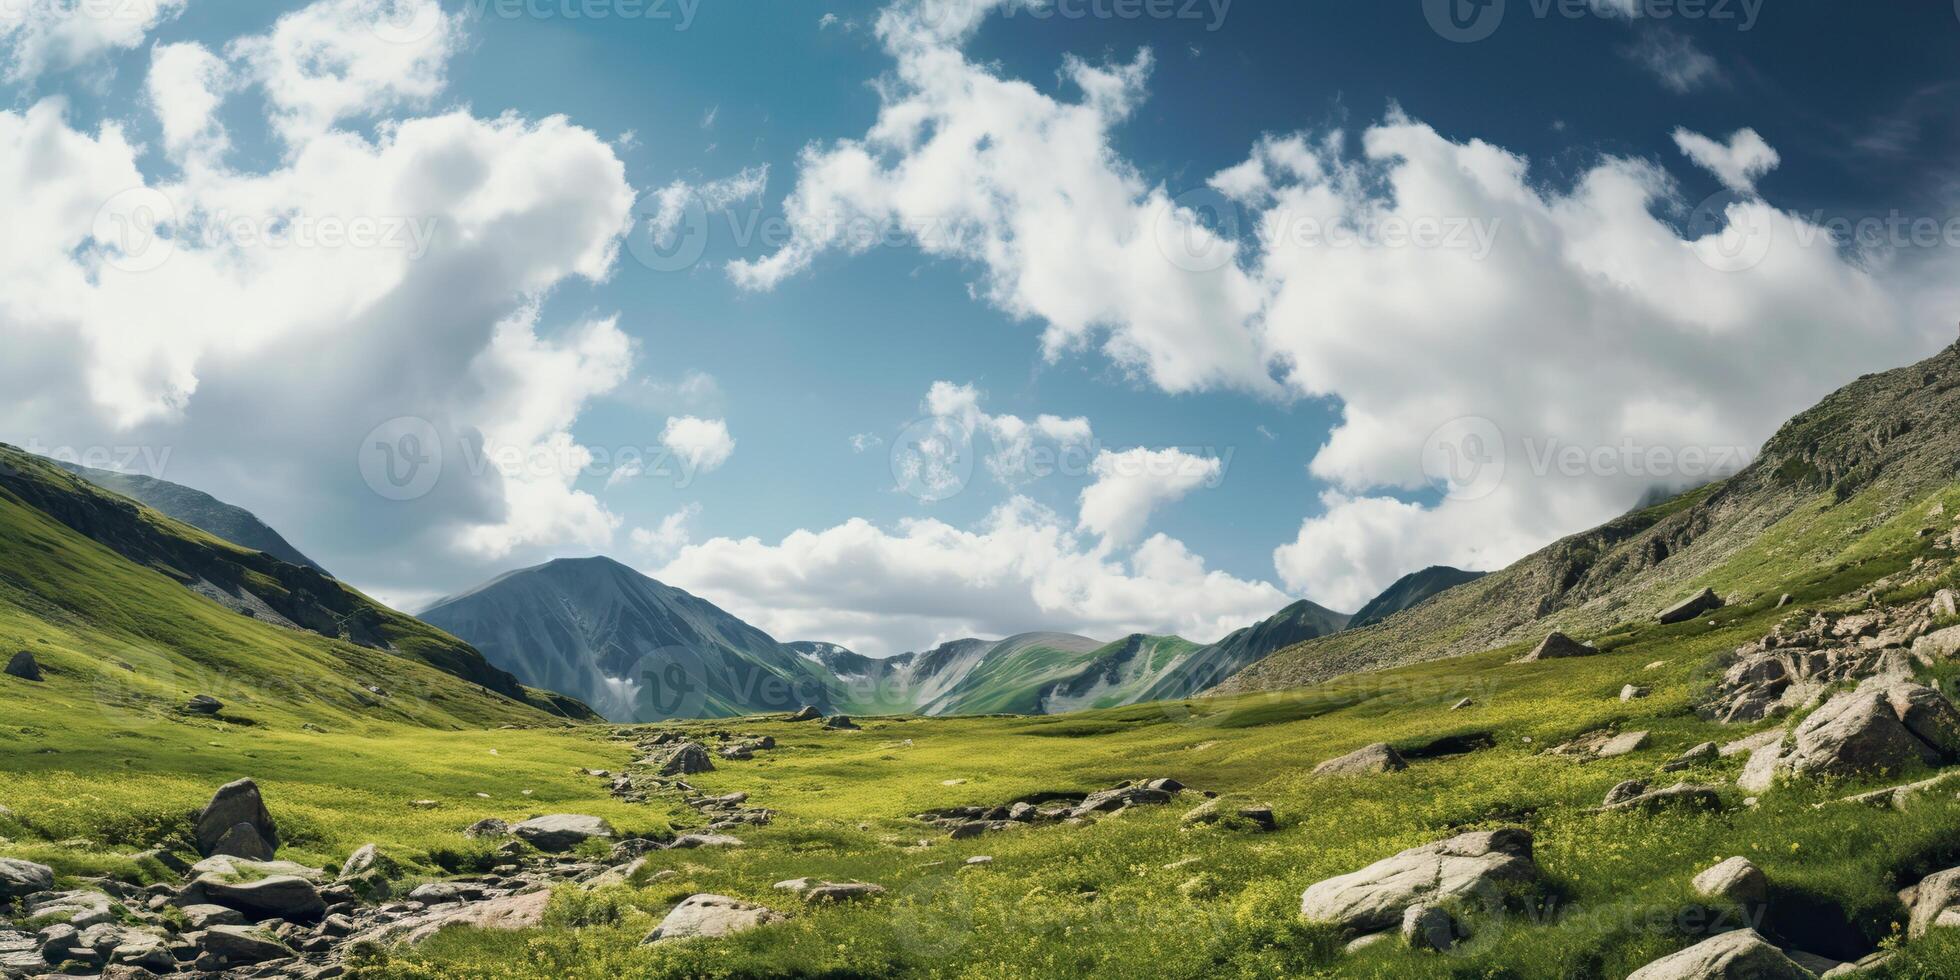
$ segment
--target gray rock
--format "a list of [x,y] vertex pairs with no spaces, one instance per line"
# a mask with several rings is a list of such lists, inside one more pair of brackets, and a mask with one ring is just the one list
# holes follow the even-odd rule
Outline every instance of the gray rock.
[[263,839],[256,827],[250,823],[239,823],[226,832],[213,847],[213,854],[234,856],[257,861],[271,860],[274,856],[274,848]]
[[786,720],[793,722],[802,722],[818,720],[823,716],[821,711],[813,706],[806,705]]
[[220,925],[185,937],[200,950],[212,956],[225,966],[248,965],[292,957],[295,952],[269,932],[255,927]]
[[1138,805],[1160,805],[1169,803],[1174,797],[1172,793],[1144,786],[1128,786],[1100,791],[1090,795],[1070,812],[1073,817],[1085,817],[1097,812],[1112,812]]
[[1461,711],[1478,702],[1473,701],[1468,698],[1465,698],[1450,706],[1450,711]]
[[1960,652],[1960,626],[1952,626],[1916,638],[1913,643],[1912,652],[1915,657],[1924,661],[1932,661],[1955,658]]
[[355,850],[343,863],[338,876],[343,879],[352,878],[377,869],[383,866],[386,860],[376,844],[369,843]]
[[195,827],[195,840],[200,854],[206,857],[233,853],[220,848],[227,844],[249,850],[252,842],[237,832],[239,825],[248,825],[264,853],[234,853],[235,856],[258,860],[270,858],[280,845],[277,827],[265,805],[260,790],[252,779],[239,779],[220,788],[198,817]]
[[1457,923],[1447,910],[1435,905],[1417,904],[1405,909],[1400,928],[1401,936],[1413,949],[1446,951],[1455,946],[1457,938]]
[[1629,702],[1633,700],[1646,698],[1652,693],[1650,688],[1627,684],[1622,689],[1619,694],[1619,700],[1623,702]]
[[732,836],[714,833],[695,833],[678,836],[669,846],[670,849],[690,849],[744,846],[744,842]]
[[412,945],[420,943],[449,927],[458,927],[497,931],[513,931],[536,928],[542,925],[545,911],[552,894],[548,888],[479,902],[447,905],[382,924],[354,935],[347,940],[349,946],[369,941],[383,943],[398,941]]
[[1749,749],[1750,756],[1737,780],[1738,786],[1746,791],[1759,793],[1767,790],[1773,786],[1788,739],[1777,732],[1768,732],[1775,738],[1765,740]]
[[835,730],[859,730],[860,728],[849,716],[837,715],[825,719],[823,728]]
[[180,911],[193,931],[204,930],[220,925],[245,925],[245,919],[242,913],[224,906],[212,904],[192,904],[179,907]]
[[511,832],[511,827],[506,821],[496,818],[487,818],[477,822],[464,830],[465,835],[472,838],[499,837],[508,836]]
[[835,883],[826,882],[813,885],[803,892],[805,901],[811,903],[840,903],[856,901],[882,895],[886,890],[881,886],[863,882]]
[[646,938],[645,943],[695,938],[723,937],[781,921],[781,915],[765,907],[723,896],[708,894],[695,894],[677,905]]
[[206,715],[216,715],[224,708],[223,703],[217,699],[208,695],[201,694],[192,697],[184,706],[184,710],[188,713]]
[[1953,617],[1960,616],[1960,594],[1951,589],[1941,589],[1935,593],[1932,599],[1929,612],[1936,617]]
[[1766,875],[1745,857],[1734,857],[1721,862],[1697,875],[1691,882],[1697,893],[1705,897],[1733,901],[1749,906],[1758,906],[1768,901],[1769,885]]
[[1726,603],[1711,589],[1705,589],[1701,592],[1657,614],[1660,624],[1672,624],[1692,620],[1706,613],[1723,607]]
[[40,892],[46,892],[53,888],[54,875],[50,867],[36,863],[10,858],[0,858],[0,901],[22,897]]
[[1884,686],[1868,683],[1857,690],[1836,695],[1808,717],[1793,732],[1789,750],[1777,762],[1778,769],[1802,777],[1847,777],[1879,770],[1898,770],[1915,763],[1936,764],[1960,747],[1960,718],[1946,698],[1921,685],[1899,682]]
[[163,974],[174,972],[177,965],[176,958],[162,937],[153,933],[130,931],[122,934],[120,941],[108,950],[108,958],[111,963]]
[[1594,647],[1579,643],[1561,632],[1552,632],[1531,651],[1519,659],[1518,663],[1536,662],[1546,660],[1590,656],[1600,652]]
[[1915,939],[1920,938],[1932,927],[1960,926],[1960,868],[1953,868],[1928,876],[1910,891],[1908,937]]
[[1719,935],[1647,965],[1629,976],[1626,980],[1814,980],[1813,975],[1786,956],[1753,929],[1745,929]]
[[1723,808],[1719,789],[1715,787],[1689,784],[1684,782],[1663,789],[1653,790],[1622,800],[1602,806],[1601,811],[1653,811],[1672,808],[1688,808],[1718,811]]
[[11,657],[4,671],[5,675],[32,682],[42,682],[44,678],[38,663],[30,651],[21,650]]
[[614,828],[603,819],[582,815],[560,814],[539,817],[519,823],[511,828],[511,834],[543,851],[554,852],[568,851],[590,839],[609,839],[615,836]]
[[1406,910],[1414,905],[1459,902],[1495,903],[1503,885],[1534,882],[1539,875],[1532,853],[1532,835],[1527,830],[1507,828],[1502,830],[1467,833],[1437,843],[1409,849],[1360,870],[1313,884],[1302,893],[1302,916],[1305,920],[1335,924],[1355,933],[1400,928]]
[[1608,758],[1626,755],[1646,747],[1649,740],[1649,731],[1637,731],[1619,734],[1608,739],[1596,750],[1595,755],[1600,758]]
[[706,748],[699,743],[685,742],[672,747],[660,761],[656,771],[663,776],[676,776],[714,771],[715,767]]
[[1626,780],[1616,785],[1608,791],[1602,805],[1606,807],[1611,807],[1623,802],[1636,798],[1647,792],[1648,788],[1647,784],[1638,780]]
[[1402,771],[1408,768],[1407,763],[1392,747],[1385,743],[1376,743],[1339,757],[1322,762],[1312,771],[1315,776],[1349,776]]
[[1663,771],[1676,772],[1687,769],[1699,764],[1716,761],[1721,755],[1719,747],[1714,742],[1704,742],[1693,747],[1663,766]]
[[270,919],[304,922],[317,921],[325,915],[325,904],[313,882],[297,876],[279,875],[246,882],[228,882],[214,874],[203,874],[187,886],[182,899],[188,904],[215,904],[238,910],[255,922]]

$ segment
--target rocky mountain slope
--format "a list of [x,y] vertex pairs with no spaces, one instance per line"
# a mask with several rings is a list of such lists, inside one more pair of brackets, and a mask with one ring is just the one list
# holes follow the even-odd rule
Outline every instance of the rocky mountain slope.
[[439,601],[420,614],[423,621],[475,643],[493,663],[536,685],[578,697],[612,720],[631,721],[727,716],[794,710],[807,703],[830,711],[833,679],[829,671],[789,650],[770,636],[704,600],[655,581],[609,558],[563,559],[506,574],[468,592]]
[[1914,505],[1955,477],[1960,442],[1960,344],[1915,365],[1858,379],[1784,425],[1749,466],[1734,476],[1555,543],[1503,570],[1457,587],[1373,625],[1297,645],[1244,670],[1216,688],[1219,693],[1299,686],[1350,673],[1491,649],[1556,629],[1581,637],[1646,617],[1703,588],[1713,587],[1735,603],[1775,597],[1799,579],[1838,567],[1883,532],[1897,533]]
[[97,486],[138,502],[183,523],[244,548],[260,551],[286,562],[326,573],[324,568],[302,553],[281,535],[248,510],[229,504],[201,491],[153,477],[120,473],[57,461],[57,465]]
[[1461,570],[1445,566],[1434,566],[1404,576],[1354,614],[1345,628],[1358,628],[1379,622],[1396,613],[1412,608],[1449,589],[1482,578],[1486,573]]
[[0,444],[0,642],[9,656],[25,651],[45,677],[33,693],[50,703],[111,701],[128,718],[177,713],[196,695],[215,695],[216,712],[280,712],[303,718],[367,718],[444,725],[590,719],[590,710],[568,698],[528,689],[458,639],[385,608],[319,572],[233,545],[83,480],[43,459]]

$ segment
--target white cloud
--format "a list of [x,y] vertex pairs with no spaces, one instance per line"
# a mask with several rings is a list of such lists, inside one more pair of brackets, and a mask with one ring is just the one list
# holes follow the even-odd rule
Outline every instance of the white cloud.
[[958,469],[961,455],[973,450],[973,439],[984,438],[990,446],[984,461],[991,476],[1002,485],[1014,489],[1042,475],[1033,464],[1036,447],[1057,451],[1071,449],[1085,452],[1094,437],[1089,419],[1040,415],[1031,423],[1015,415],[989,415],[979,407],[984,395],[974,386],[941,381],[933,383],[921,406],[936,424],[938,438],[929,439],[913,447],[926,458],[920,461],[924,467],[950,473]]
[[629,537],[636,551],[648,561],[663,563],[671,560],[692,541],[690,524],[701,514],[700,504],[690,504],[680,510],[666,516],[654,528],[638,527],[631,530]]
[[340,122],[400,107],[424,104],[444,88],[446,63],[462,39],[459,19],[443,12],[436,0],[322,0],[280,17],[269,34],[242,39],[231,44],[227,54],[262,87],[274,111],[272,122],[276,130],[293,146],[321,135]]
[[1779,165],[1781,156],[1755,130],[1747,128],[1736,131],[1725,144],[1683,128],[1677,128],[1673,134],[1674,141],[1685,156],[1714,175],[1729,189],[1740,194],[1752,195],[1756,192],[1755,181]]
[[1624,50],[1625,56],[1654,75],[1665,88],[1677,94],[1687,94],[1722,79],[1722,71],[1714,58],[1703,51],[1692,37],[1667,29],[1647,29],[1638,40]]
[[703,473],[712,471],[725,464],[732,457],[736,444],[723,420],[708,420],[690,416],[669,418],[661,437],[662,444],[675,453],[686,465],[690,473]]
[[658,207],[649,219],[647,232],[655,243],[664,248],[670,247],[677,233],[693,209],[697,221],[745,200],[761,197],[767,189],[769,166],[763,165],[745,169],[733,176],[699,184],[678,180],[656,192],[653,199]]
[[884,444],[884,439],[873,433],[859,433],[853,435],[850,440],[850,444],[854,453],[861,454],[880,447]]
[[[864,135],[807,150],[785,210],[796,237],[775,254],[730,268],[739,284],[770,289],[827,253],[861,247],[835,231],[840,215],[904,227],[924,253],[976,264],[979,297],[1012,314],[1042,321],[1050,354],[1099,338],[1105,353],[1169,393],[1229,387],[1285,399],[1335,398],[1343,417],[1309,471],[1337,491],[1274,558],[1291,589],[1345,605],[1434,560],[1494,568],[1553,538],[1621,514],[1651,489],[1720,474],[1535,471],[1526,458],[1555,447],[1752,451],[1784,419],[1859,372],[1907,362],[1943,344],[1950,326],[1932,295],[1952,278],[1951,257],[1845,256],[1825,232],[1758,199],[1699,216],[1685,236],[1672,220],[1692,210],[1667,172],[1648,162],[1604,157],[1567,182],[1532,177],[1526,159],[1478,139],[1451,139],[1396,112],[1360,134],[1357,150],[1340,132],[1268,138],[1203,191],[1250,208],[1245,236],[1223,242],[1113,149],[1109,136],[1143,98],[1149,56],[1097,69],[1070,58],[1063,69],[1082,97],[1068,104],[968,59],[958,47],[997,2],[900,0],[880,19],[879,36],[896,64],[877,124]],[[1421,505],[1397,498],[1435,483],[1421,465],[1428,439],[1448,422],[1488,418],[1510,467],[1488,496]],[[1709,81],[1713,59],[1669,62],[1684,85]],[[1745,179],[1767,158],[1735,144]]]
[[229,147],[229,138],[216,115],[232,83],[228,65],[201,45],[189,42],[155,46],[152,51],[152,62],[146,85],[151,105],[161,125],[166,150],[172,158],[183,162],[193,151],[215,163]]
[[[171,154],[215,164],[186,167],[175,181],[147,175],[118,123],[75,124],[59,99],[0,113],[0,190],[10,229],[0,240],[0,377],[9,441],[47,449],[99,445],[170,446],[169,469],[159,474],[250,507],[336,571],[383,591],[466,584],[484,555],[534,556],[605,543],[619,520],[571,483],[587,454],[570,432],[585,405],[626,378],[632,346],[610,318],[565,326],[539,324],[536,311],[546,292],[610,275],[634,202],[622,165],[603,140],[560,117],[479,119],[464,113],[389,120],[372,138],[337,131],[290,145],[288,155],[260,173],[215,166],[225,133],[212,122],[218,66],[196,48],[164,46],[155,57],[149,91]],[[361,470],[381,422],[420,420],[409,448],[436,464],[437,479],[409,501],[385,500]],[[346,2],[283,17],[279,31],[338,21]],[[243,41],[227,50],[299,55],[291,35]],[[347,101],[274,101],[279,120],[338,116],[303,108]],[[361,43],[313,36],[331,64]],[[341,236],[292,237],[320,222],[339,223]],[[352,77],[376,78],[369,70],[340,64]]]
[[156,26],[182,12],[188,0],[12,0],[0,4],[0,64],[5,66],[0,78],[11,83],[23,83],[47,72],[76,67],[112,50],[136,48]]
[[1107,546],[1124,547],[1140,537],[1152,513],[1164,505],[1179,500],[1200,487],[1216,485],[1223,475],[1223,463],[1220,459],[1199,457],[1176,449],[1151,450],[1138,448],[1122,452],[1102,451],[1091,464],[1095,481],[1081,492],[1079,527],[1101,536]]
[[797,531],[776,543],[718,538],[685,548],[673,561],[649,574],[705,597],[782,639],[823,638],[875,656],[893,654],[967,636],[1000,637],[1030,630],[1079,631],[1099,639],[1114,639],[1133,632],[1174,633],[1205,642],[1271,615],[1290,600],[1272,586],[1209,570],[1178,541],[1159,535],[1142,543],[1127,563],[1109,558],[1076,537],[1065,519],[1021,497],[995,509],[976,530],[962,530],[935,520],[904,521],[890,531],[859,519],[819,531]]

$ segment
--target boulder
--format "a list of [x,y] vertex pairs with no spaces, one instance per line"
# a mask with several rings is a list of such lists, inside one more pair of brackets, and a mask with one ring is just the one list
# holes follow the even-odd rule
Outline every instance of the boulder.
[[152,933],[131,930],[121,932],[116,943],[108,951],[108,958],[111,964],[135,968],[165,975],[176,970],[177,960],[162,936]]
[[191,904],[182,906],[178,909],[193,931],[205,930],[217,925],[245,925],[245,917],[237,910],[214,904]]
[[298,876],[278,875],[245,882],[229,882],[215,874],[203,874],[185,888],[180,900],[185,904],[213,904],[235,909],[254,921],[273,919],[300,922],[317,922],[325,913],[325,904],[314,884]]
[[1952,626],[1917,638],[1913,643],[1912,652],[1915,657],[1923,661],[1932,661],[1950,659],[1960,656],[1960,626]]
[[683,742],[671,748],[659,763],[657,771],[661,776],[676,776],[714,771],[715,767],[705,747],[697,742]]
[[1731,901],[1748,906],[1759,906],[1767,902],[1769,895],[1769,883],[1763,872],[1745,857],[1734,857],[1721,862],[1697,875],[1691,882],[1697,893],[1707,898]]
[[1709,612],[1723,607],[1725,603],[1713,590],[1706,588],[1699,593],[1660,612],[1657,617],[1660,624],[1671,624],[1689,621]]
[[192,697],[184,706],[184,712],[203,715],[216,715],[224,708],[223,703],[217,699],[208,695],[200,694]]
[[1375,743],[1345,755],[1322,762],[1312,771],[1315,776],[1348,776],[1401,771],[1408,768],[1407,764],[1398,752],[1386,743]]
[[1072,810],[1070,816],[1085,817],[1098,812],[1114,812],[1138,805],[1160,805],[1169,803],[1174,798],[1172,793],[1146,786],[1127,786],[1097,792],[1090,795]]
[[1650,811],[1672,808],[1688,808],[1718,811],[1723,808],[1719,789],[1711,786],[1696,785],[1683,782],[1667,788],[1649,791],[1602,806],[1601,811],[1623,811],[1627,810]]
[[587,840],[612,838],[616,834],[611,825],[601,818],[582,815],[561,814],[537,817],[512,826],[511,834],[542,851],[562,852],[571,850]]
[[1626,755],[1644,748],[1649,742],[1649,731],[1637,731],[1614,735],[1597,748],[1594,754],[1600,758],[1608,758]]
[[36,863],[10,858],[0,858],[0,904],[4,904],[7,900],[24,897],[36,893],[49,891],[53,888],[54,874],[50,867]]
[[860,728],[849,716],[837,715],[825,719],[823,728],[837,730],[859,730]]
[[1722,934],[1649,964],[1630,975],[1626,980],[1814,980],[1814,975],[1790,959],[1752,928]]
[[1306,920],[1337,925],[1351,932],[1361,933],[1400,928],[1406,911],[1415,905],[1473,901],[1488,905],[1499,902],[1503,885],[1535,882],[1539,873],[1533,857],[1531,832],[1509,827],[1501,830],[1466,833],[1443,841],[1407,850],[1352,873],[1318,882],[1303,891],[1301,915]]
[[77,928],[86,928],[100,923],[113,922],[120,918],[117,906],[108,896],[100,892],[78,890],[48,893],[29,903],[26,910],[30,918],[60,918]]
[[690,849],[744,846],[744,842],[732,836],[714,833],[695,833],[678,836],[668,847],[672,849]]
[[1435,905],[1419,904],[1408,907],[1404,912],[1400,927],[1401,935],[1410,947],[1419,950],[1447,951],[1455,946],[1458,936],[1457,923],[1447,910]]
[[723,896],[708,894],[696,894],[684,900],[670,912],[646,938],[643,943],[653,943],[671,940],[720,937],[742,932],[782,920],[782,916],[766,907]]
[[[206,857],[225,854],[256,860],[269,859],[280,843],[276,825],[265,805],[260,791],[255,782],[248,778],[226,784],[217,791],[197,819],[195,826],[195,841],[200,854]],[[255,848],[252,837],[256,837],[257,852],[253,853],[238,853]],[[250,829],[249,836],[239,830],[241,824]],[[240,851],[221,850],[228,845]]]
[[186,937],[193,945],[225,966],[242,966],[292,957],[295,952],[268,931],[249,926],[218,925]]
[[822,712],[814,706],[805,705],[786,720],[793,722],[802,722],[818,720],[823,717]]
[[1936,927],[1960,927],[1960,868],[1952,868],[1927,877],[1910,890],[1908,937],[1915,939],[1922,937],[1930,929]]
[[737,761],[744,761],[753,759],[753,750],[745,744],[736,744],[723,747],[718,752],[721,758]]
[[824,882],[813,885],[803,891],[805,901],[813,904],[820,903],[841,903],[855,901],[873,897],[884,893],[885,889],[879,885],[859,882],[841,883]]
[[32,682],[40,682],[44,680],[42,672],[36,660],[30,651],[21,650],[11,657],[4,670],[5,675]]
[[1951,703],[1938,693],[1917,684],[1898,682],[1887,685],[1865,684],[1858,689],[1836,695],[1809,716],[1793,732],[1789,749],[1777,762],[1778,770],[1804,777],[1847,777],[1880,770],[1898,770],[1917,763],[1936,764],[1960,750],[1960,719]]
[[1531,651],[1519,659],[1518,663],[1536,662],[1544,660],[1591,656],[1600,652],[1594,647],[1579,643],[1561,632],[1552,632]]
[[1941,589],[1936,592],[1932,599],[1929,612],[1936,617],[1949,618],[1960,616],[1960,594],[1951,589]]
[[462,832],[467,836],[473,838],[496,837],[508,836],[511,831],[510,825],[505,821],[497,818],[485,818],[467,828]]
[[1602,805],[1609,808],[1618,804],[1645,794],[1648,790],[1647,784],[1638,780],[1627,780],[1617,784],[1609,790],[1605,797]]
[[418,944],[451,926],[494,931],[513,931],[536,928],[542,925],[546,909],[552,893],[545,889],[472,903],[448,905],[377,926],[350,938],[349,945],[370,941],[382,943],[400,941],[411,945]]
[[1646,698],[1652,693],[1650,688],[1628,684],[1621,689],[1618,699],[1623,702],[1629,702],[1633,700]]
[[1751,754],[1737,780],[1737,785],[1745,791],[1759,793],[1767,790],[1773,786],[1780,767],[1788,738],[1779,732],[1772,731],[1762,734],[1774,737],[1767,739],[1754,738],[1743,741],[1760,743],[1745,749]]
[[1664,771],[1675,772],[1687,769],[1699,764],[1716,761],[1721,755],[1719,747],[1714,742],[1704,742],[1693,747],[1663,766]]

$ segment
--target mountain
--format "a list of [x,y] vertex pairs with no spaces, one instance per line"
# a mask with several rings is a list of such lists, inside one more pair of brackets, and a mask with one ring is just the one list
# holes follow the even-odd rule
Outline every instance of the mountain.
[[1249,666],[1259,662],[1276,652],[1307,640],[1335,634],[1347,628],[1350,617],[1327,609],[1307,600],[1302,600],[1287,607],[1268,619],[1234,632],[1218,642],[1186,655],[1158,678],[1137,700],[1146,701],[1174,700],[1192,696],[1210,689]]
[[1446,590],[1482,577],[1487,573],[1466,571],[1444,566],[1433,566],[1427,569],[1404,576],[1367,604],[1353,616],[1347,628],[1358,628],[1376,623],[1395,613],[1411,608]]
[[1378,623],[1290,647],[1229,679],[1213,693],[1302,686],[1347,674],[1525,643],[1556,629],[1581,637],[1624,627],[1704,588],[1713,588],[1733,604],[1762,603],[1874,560],[1915,536],[1947,533],[1952,520],[1926,502],[1955,478],[1960,440],[1960,344],[1912,366],[1859,378],[1783,425],[1748,466],[1733,476],[1556,542],[1500,571],[1436,595],[1418,609],[1393,613]]
[[56,461],[57,465],[99,487],[132,499],[172,518],[244,548],[260,551],[289,563],[325,573],[324,568],[303,554],[276,531],[247,510],[221,501],[201,491],[152,477],[120,473]]
[[129,716],[170,714],[193,694],[212,693],[246,717],[266,711],[315,722],[395,721],[450,727],[592,718],[590,710],[572,700],[526,688],[458,639],[387,609],[318,571],[231,544],[77,477],[49,461],[0,443],[0,637],[31,651],[50,677],[46,698],[77,697],[80,704],[113,705]]
[[800,656],[765,633],[700,598],[647,577],[609,558],[562,559],[506,574],[465,593],[438,602],[420,614],[421,620],[472,642],[493,663],[539,686],[580,697],[609,719],[640,721],[792,711],[804,703],[829,708],[833,683],[829,670]]

